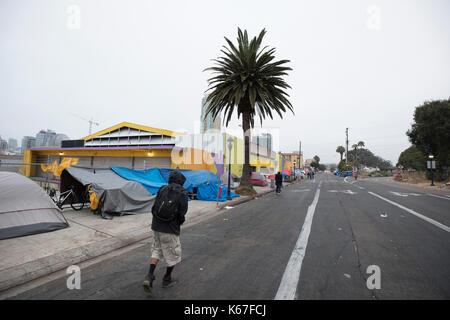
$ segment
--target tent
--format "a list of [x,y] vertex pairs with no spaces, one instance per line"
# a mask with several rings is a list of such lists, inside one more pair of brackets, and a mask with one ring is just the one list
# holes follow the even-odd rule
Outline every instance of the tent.
[[68,189],[73,185],[75,187],[75,191],[83,189],[90,184],[91,188],[100,199],[102,203],[100,211],[103,218],[112,218],[106,213],[133,214],[151,212],[151,208],[153,204],[155,196],[151,195],[141,184],[136,182],[127,180],[115,173],[110,169],[95,169],[76,167],[65,168],[61,176],[61,191]]
[[[127,180],[136,182],[140,184],[150,193],[154,195],[158,192],[159,188],[167,183],[168,179],[168,174],[166,180],[163,176],[159,168],[153,168],[145,170],[136,170],[123,167],[111,167],[112,171],[122,178]],[[182,172],[185,170],[181,170]]]
[[252,172],[251,175],[251,179],[261,180],[265,180],[266,179],[264,175],[262,173],[258,172]]
[[34,234],[47,232],[62,229],[70,226],[59,209],[41,187],[30,179],[19,174],[11,172],[0,172],[0,240]]
[[[190,194],[197,193],[197,200],[212,201],[226,201],[227,191],[227,186],[223,184],[221,194],[220,191],[220,181],[214,174],[207,170],[178,170],[187,178],[183,186]],[[156,194],[158,191],[160,186],[167,184],[170,172],[177,169],[169,169],[155,168],[144,170],[137,170],[120,167],[110,167],[113,171],[125,179],[141,183],[151,194]],[[230,192],[232,198],[240,196]],[[218,198],[219,192],[221,195],[219,200]]]
[[251,179],[252,185],[263,186],[267,186],[268,184],[265,177],[262,173],[258,172],[252,172],[251,175]]

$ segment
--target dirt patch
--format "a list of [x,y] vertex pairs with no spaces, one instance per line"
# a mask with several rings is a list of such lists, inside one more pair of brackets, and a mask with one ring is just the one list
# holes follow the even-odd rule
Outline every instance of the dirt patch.
[[[414,184],[418,186],[430,186],[431,182],[431,180],[427,179],[426,174],[426,173],[422,171],[410,172],[404,171],[402,174],[402,178],[394,178],[395,181],[408,183],[410,184]],[[439,182],[434,180],[434,184],[438,187],[448,187],[450,186],[450,182],[448,181]]]
[[258,194],[254,188],[252,187],[240,186],[235,189],[235,193],[240,195],[249,196],[257,195]]

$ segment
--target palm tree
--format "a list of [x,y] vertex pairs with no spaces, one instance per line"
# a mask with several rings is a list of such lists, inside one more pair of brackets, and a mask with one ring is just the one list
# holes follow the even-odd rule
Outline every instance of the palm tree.
[[[357,145],[361,150],[365,145],[365,143],[363,141],[359,141],[357,144]],[[356,157],[356,154],[355,155]]]
[[352,147],[354,150],[354,157],[353,155],[355,161],[357,157],[357,152],[358,144],[353,144]]
[[346,150],[345,147],[341,146],[338,146],[336,150],[336,152],[340,154],[340,159],[342,162],[343,158],[343,152],[344,154]]
[[275,48],[267,49],[267,45],[261,49],[261,44],[266,31],[262,30],[257,38],[255,37],[249,42],[247,31],[242,32],[238,27],[237,46],[225,37],[228,47],[224,45],[221,51],[224,55],[213,60],[216,66],[205,69],[212,71],[215,75],[208,80],[208,88],[209,94],[206,100],[209,105],[204,116],[211,114],[214,119],[224,111],[224,122],[227,126],[235,110],[239,119],[242,115],[242,127],[244,134],[244,162],[241,182],[241,186],[252,188],[250,177],[250,129],[254,127],[254,119],[257,114],[261,121],[268,116],[273,120],[273,112],[279,113],[280,118],[289,109],[294,113],[293,108],[288,99],[289,95],[285,91],[289,86],[282,77],[287,75],[287,71],[292,69],[283,65],[289,62],[289,60],[274,61]]

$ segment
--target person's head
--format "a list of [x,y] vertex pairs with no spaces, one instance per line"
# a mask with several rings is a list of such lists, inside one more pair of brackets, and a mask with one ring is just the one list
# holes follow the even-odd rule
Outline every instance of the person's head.
[[280,174],[279,170],[277,174]]
[[185,181],[186,181],[186,177],[178,170],[174,170],[170,172],[169,177],[168,183],[171,184],[171,183],[175,183],[180,185],[183,186]]

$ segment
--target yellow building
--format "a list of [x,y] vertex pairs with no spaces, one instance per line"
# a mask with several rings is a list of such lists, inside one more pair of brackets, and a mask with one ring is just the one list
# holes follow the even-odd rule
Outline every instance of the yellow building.
[[[205,151],[199,146],[195,149],[189,142],[192,137],[186,134],[127,122],[123,122],[77,140],[62,141],[62,147],[38,147],[25,150],[23,163],[32,165],[24,165],[24,174],[37,180],[46,177],[40,165],[46,166],[56,161],[59,164],[63,158],[78,158],[77,166],[88,168],[108,168],[112,166],[120,166],[139,170],[157,167],[162,168],[173,168],[197,170],[202,169],[207,170],[219,176],[228,171],[228,164],[231,159],[231,172],[241,178],[244,159],[244,140],[227,134],[221,134],[222,142],[216,151]],[[267,173],[275,172],[279,162],[275,153],[261,146],[251,143],[250,148],[250,163],[253,171],[259,171]],[[233,137],[233,147],[230,154],[227,141],[229,137]],[[183,143],[181,138],[185,138]]]
[[285,169],[289,170],[292,172],[294,169],[294,160],[295,162],[295,169],[303,169],[304,165],[303,164],[303,154],[301,153],[295,152],[293,153],[280,153],[279,156],[279,171],[281,171]]
[[[239,177],[242,177],[242,171],[245,158],[245,149],[244,140],[228,134],[224,134],[224,141],[226,142],[224,148],[225,154],[224,161],[225,171],[228,171],[228,166],[231,159],[231,172]],[[260,172],[271,173],[275,172],[277,165],[276,153],[263,147],[257,145],[253,143],[250,143],[250,165],[253,171]],[[230,155],[227,141],[230,137],[234,139]]]
[[23,162],[37,164],[37,166],[25,165],[24,174],[29,177],[40,177],[44,175],[38,164],[48,165],[56,160],[59,164],[62,158],[79,158],[77,166],[92,168],[106,168],[112,166],[122,166],[135,169],[144,169],[156,167],[163,168],[174,168],[198,170],[205,169],[215,173],[216,169],[211,156],[208,152],[192,148],[177,148],[176,143],[176,137],[182,133],[135,124],[127,122],[123,122],[78,140],[64,141],[61,147],[47,147],[25,149]]

